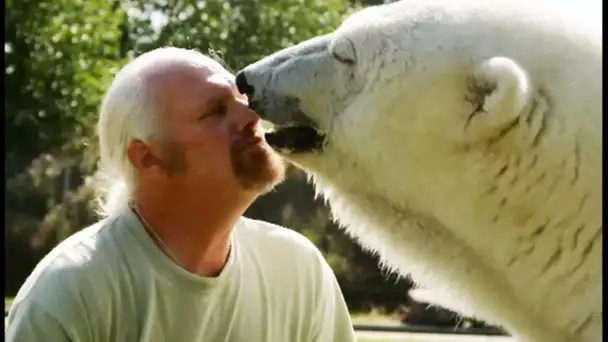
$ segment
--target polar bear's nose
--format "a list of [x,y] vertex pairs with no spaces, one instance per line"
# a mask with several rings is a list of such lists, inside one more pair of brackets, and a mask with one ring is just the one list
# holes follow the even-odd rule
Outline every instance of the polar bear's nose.
[[253,86],[250,85],[247,81],[244,71],[241,71],[237,73],[235,81],[238,90],[241,94],[245,94],[246,95],[250,98],[252,97],[254,90]]

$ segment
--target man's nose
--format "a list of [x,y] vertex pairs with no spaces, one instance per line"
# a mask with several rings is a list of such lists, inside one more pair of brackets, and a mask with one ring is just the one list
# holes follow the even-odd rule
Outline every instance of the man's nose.
[[246,95],[250,98],[252,98],[254,93],[254,87],[248,83],[244,70],[242,70],[237,73],[235,80],[236,86],[239,92]]
[[257,125],[261,120],[261,119],[256,112],[249,108],[248,104],[246,99],[239,99],[235,109],[237,112],[235,116],[235,123],[237,130],[241,131],[250,125],[253,126]]

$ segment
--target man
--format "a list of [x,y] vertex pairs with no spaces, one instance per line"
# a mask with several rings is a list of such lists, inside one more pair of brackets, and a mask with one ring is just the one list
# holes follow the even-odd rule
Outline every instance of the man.
[[213,60],[194,51],[164,47],[144,54],[127,65],[116,77],[101,105],[99,123],[101,166],[112,181],[105,203],[105,219],[63,241],[41,261],[18,293],[8,318],[7,341],[113,341],[167,341],[183,342],[224,341],[270,342],[325,341],[355,341],[352,325],[343,297],[332,271],[314,245],[297,233],[268,223],[242,218],[244,211],[260,195],[270,190],[283,179],[285,170],[281,160],[264,141],[259,117],[248,108],[246,99],[237,92],[231,75]]

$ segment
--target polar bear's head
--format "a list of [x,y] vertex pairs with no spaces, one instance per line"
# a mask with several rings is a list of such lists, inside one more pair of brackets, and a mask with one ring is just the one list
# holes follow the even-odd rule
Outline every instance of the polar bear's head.
[[[327,153],[355,158],[371,158],[371,154],[402,156],[413,153],[440,156],[459,145],[469,149],[477,143],[500,138],[505,131],[514,126],[523,110],[530,105],[535,92],[528,68],[537,69],[539,63],[548,70],[560,68],[552,55],[566,53],[566,48],[553,46],[561,32],[544,29],[543,24],[523,11],[510,11],[509,2],[484,1],[409,0],[397,3],[367,8],[352,15],[335,31],[280,51],[244,68],[237,76],[237,87],[248,95],[251,107],[265,119],[278,125],[277,132],[267,135],[269,143],[289,159],[307,169],[327,160]],[[544,49],[538,49],[542,40]],[[364,148],[370,144],[377,148]]]

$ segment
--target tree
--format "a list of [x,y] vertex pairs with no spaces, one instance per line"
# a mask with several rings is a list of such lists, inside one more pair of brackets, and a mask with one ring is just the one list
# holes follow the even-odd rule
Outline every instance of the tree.
[[132,44],[131,51],[137,54],[160,46],[171,45],[187,48],[194,48],[206,53],[211,49],[217,52],[231,69],[236,70],[274,51],[314,36],[330,32],[335,29],[345,15],[354,9],[348,1],[340,0],[233,0],[179,1],[171,5],[163,0],[156,1],[127,1],[124,6],[130,14],[129,29]]
[[5,28],[5,125],[7,161],[5,174],[10,177],[21,170],[43,151],[47,153],[62,147],[76,136],[87,136],[92,133],[93,121],[102,92],[107,86],[113,73],[119,65],[117,42],[121,33],[118,27],[126,14],[120,9],[106,1],[50,0],[39,1],[25,0],[6,3]]
[[87,165],[84,152],[92,146],[86,144],[94,130],[95,113],[102,94],[121,62],[118,55],[119,25],[126,16],[122,9],[105,1],[59,0],[23,1],[7,1],[5,18],[5,179],[7,186],[5,197],[5,246],[9,255],[20,256],[21,265],[11,258],[6,259],[8,281],[7,290],[14,291],[31,270],[32,264],[49,247],[46,236],[60,239],[70,233],[70,229],[82,223],[65,215],[59,215],[58,209],[73,197],[84,196],[86,191],[76,191],[82,183],[82,174],[91,170]]

